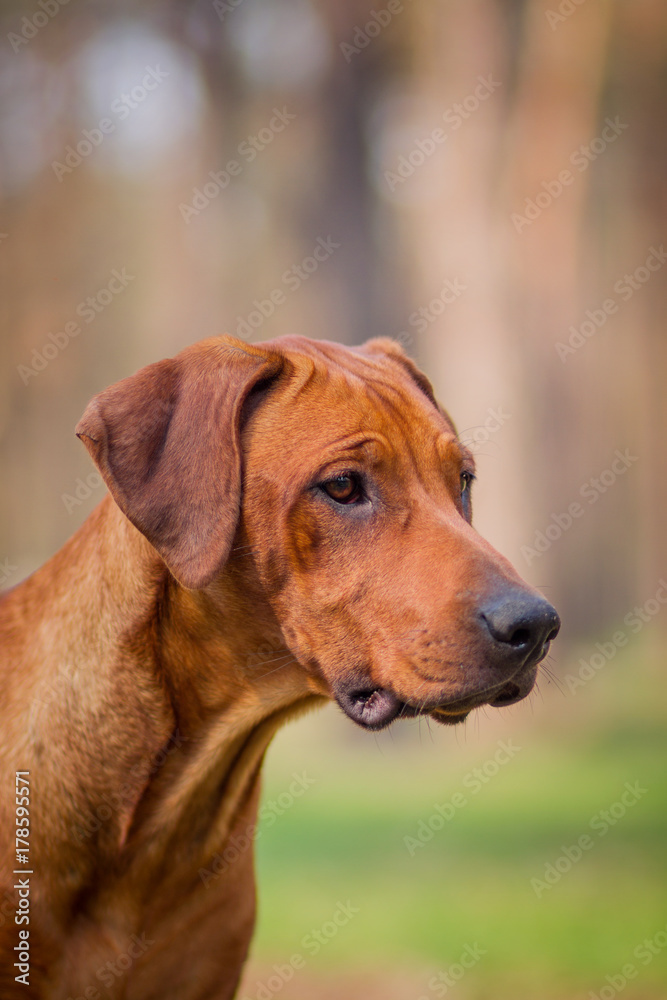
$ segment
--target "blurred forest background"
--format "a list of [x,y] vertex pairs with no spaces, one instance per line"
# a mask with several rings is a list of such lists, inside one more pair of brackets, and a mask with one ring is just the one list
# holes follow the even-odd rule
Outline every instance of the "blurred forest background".
[[[91,395],[139,367],[223,331],[254,342],[292,332],[354,344],[377,335],[396,336],[427,373],[477,457],[476,527],[557,605],[565,624],[551,663],[556,679],[525,704],[469,722],[466,736],[406,725],[379,739],[359,733],[330,710],[281,734],[268,760],[267,795],[278,794],[306,764],[316,784],[259,839],[260,925],[242,997],[321,998],[581,998],[657,1000],[667,995],[665,882],[665,666],[667,547],[665,267],[667,180],[667,7],[662,0],[142,0],[3,0],[0,16],[0,360],[0,586],[12,586],[57,549],[99,501],[104,491],[72,430]],[[494,759],[498,741],[513,738],[525,750],[412,855],[405,842],[461,785],[470,769]],[[532,883],[588,830],[592,820],[636,781],[649,790],[541,895]],[[361,912],[288,980],[276,972],[348,897]],[[476,941],[484,954],[462,978],[441,978]],[[654,943],[647,962],[635,951],[646,938]]]

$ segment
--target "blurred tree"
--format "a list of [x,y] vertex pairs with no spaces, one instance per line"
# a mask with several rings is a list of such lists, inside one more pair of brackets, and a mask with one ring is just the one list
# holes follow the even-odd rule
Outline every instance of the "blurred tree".
[[[0,57],[1,280],[5,334],[1,340],[0,451],[7,485],[0,498],[0,556],[16,566],[14,582],[59,546],[99,499],[102,490],[82,487],[80,505],[62,502],[92,470],[71,431],[90,394],[141,365],[224,329],[256,341],[291,332],[355,343],[379,334],[397,335],[428,370],[465,438],[474,442],[482,474],[477,497],[477,525],[561,608],[569,636],[605,630],[652,595],[667,567],[666,480],[661,444],[665,421],[664,275],[658,270],[625,301],[613,287],[640,268],[664,231],[667,132],[660,126],[666,70],[667,9],[657,0],[570,5],[544,0],[491,0],[397,3],[379,8],[361,0],[241,0],[237,3],[161,0],[103,5],[84,0],[35,29],[25,5],[8,1],[1,14],[6,44]],[[52,167],[152,65],[163,65],[166,81],[60,180]],[[114,267],[134,276],[124,291],[51,360],[26,380],[18,368],[36,364],[87,298],[105,287]],[[604,492],[590,485],[626,447],[638,460]],[[339,245],[313,274],[293,278],[320,238]],[[544,553],[526,556],[542,532],[556,535],[574,501],[584,510]],[[579,332],[605,301],[613,298],[619,306],[589,338]],[[607,118],[627,125],[596,154],[605,125]],[[288,116],[285,127],[266,138],[277,109]],[[231,160],[241,168],[224,186],[219,180]],[[569,355],[558,351],[573,335],[582,345]],[[255,156],[247,155],[249,137],[261,136]],[[594,505],[581,492],[586,486],[599,494]]]

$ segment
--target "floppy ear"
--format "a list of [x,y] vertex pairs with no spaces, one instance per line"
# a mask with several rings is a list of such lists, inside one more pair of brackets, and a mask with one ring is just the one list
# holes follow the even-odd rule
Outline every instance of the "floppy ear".
[[240,422],[243,403],[254,386],[280,371],[281,359],[231,338],[216,338],[194,345],[173,358],[152,364],[101,392],[91,400],[75,431],[86,445],[114,499],[125,515],[151,542],[178,581],[192,590],[208,584],[221,570],[228,557],[239,516],[241,484]]

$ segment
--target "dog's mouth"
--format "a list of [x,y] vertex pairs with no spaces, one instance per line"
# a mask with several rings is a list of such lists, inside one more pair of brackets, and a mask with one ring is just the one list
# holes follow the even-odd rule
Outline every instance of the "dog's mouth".
[[454,725],[465,720],[472,710],[485,704],[498,708],[508,706],[516,703],[524,698],[532,688],[533,684],[525,685],[510,681],[492,695],[484,694],[439,706],[428,713],[430,717],[441,724],[448,725]]
[[388,688],[369,685],[365,687],[351,683],[334,686],[335,699],[348,717],[363,728],[376,731],[384,728],[397,719],[404,719],[426,716],[443,725],[455,725],[464,721],[473,710],[484,705],[499,708],[510,706],[524,699],[533,690],[540,662],[545,658],[550,646],[547,640],[537,655],[531,658],[508,680],[483,688],[461,697],[439,701],[432,698],[416,701],[400,697]]
[[455,725],[464,721],[473,709],[485,704],[495,707],[505,707],[516,703],[524,698],[532,689],[535,677],[535,671],[528,671],[525,677],[515,678],[503,685],[482,691],[468,697],[439,704],[414,704],[400,699],[389,689],[380,687],[337,692],[336,700],[349,719],[366,729],[376,731],[384,728],[397,719],[403,719],[427,716],[444,725]]

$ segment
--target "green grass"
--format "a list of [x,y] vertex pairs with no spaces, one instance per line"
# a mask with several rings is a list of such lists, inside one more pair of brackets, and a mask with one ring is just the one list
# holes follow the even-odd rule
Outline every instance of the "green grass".
[[[633,953],[643,940],[667,928],[667,698],[667,679],[651,659],[647,638],[626,650],[575,695],[546,686],[542,695],[504,712],[491,710],[468,722],[465,731],[408,722],[378,737],[360,732],[330,708],[297,723],[279,735],[266,760],[264,801],[272,800],[288,787],[293,772],[306,771],[316,782],[261,834],[257,846],[259,921],[253,952],[254,970],[304,952],[303,936],[330,920],[339,901],[351,903],[358,911],[308,962],[308,975],[325,980],[361,971],[410,974],[413,998],[437,996],[428,987],[428,977],[456,962],[466,946],[478,944],[486,953],[451,992],[461,998],[587,998],[630,961],[639,973],[623,992],[624,1000],[667,997],[667,949],[644,966]],[[530,883],[585,833],[594,846],[539,898]],[[447,803],[457,791],[468,800],[424,846],[409,852],[403,840],[434,814],[434,803]],[[648,789],[604,835],[590,828],[591,819],[620,799],[626,782]],[[492,759],[500,739],[522,747],[476,792],[471,791],[471,770]],[[578,669],[575,657],[557,668],[561,677]],[[290,986],[285,986],[280,1000],[290,999]]]

